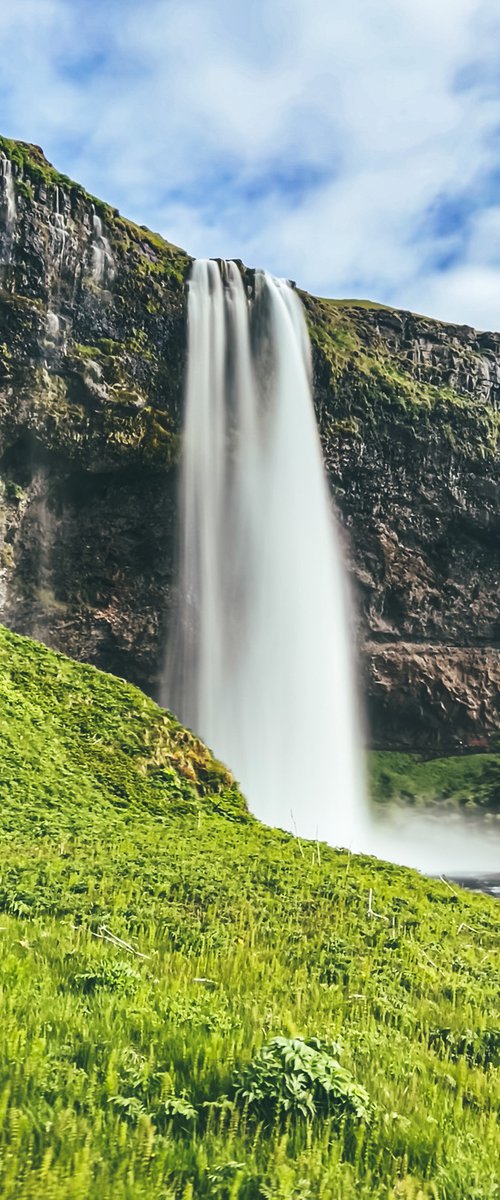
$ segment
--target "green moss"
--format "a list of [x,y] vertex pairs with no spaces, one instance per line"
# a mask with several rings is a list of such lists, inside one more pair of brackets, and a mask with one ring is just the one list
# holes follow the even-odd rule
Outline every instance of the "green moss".
[[149,273],[164,274],[176,282],[182,283],[189,259],[183,250],[165,240],[161,235],[152,232],[145,227],[139,227],[120,215],[119,211],[86,191],[81,185],[57,170],[49,163],[40,147],[31,144],[0,137],[0,149],[19,169],[22,175],[15,178],[15,186],[18,192],[28,198],[33,196],[33,185],[48,188],[58,187],[71,192],[85,202],[91,205],[103,220],[111,237],[114,249],[126,249],[133,245],[143,254],[145,245],[157,252],[158,262],[144,262],[141,267]]
[[[367,438],[380,437],[390,429],[392,437],[408,434],[432,445],[438,440],[453,453],[473,459],[483,459],[497,455],[500,418],[494,404],[470,394],[465,395],[448,386],[437,386],[427,378],[417,378],[412,364],[402,354],[399,358],[382,338],[356,314],[356,310],[383,307],[366,303],[355,305],[350,303],[325,300],[303,295],[312,344],[319,370],[320,386],[328,391],[330,404],[338,405],[342,414],[338,419],[355,423],[356,435]],[[462,355],[464,368],[474,369],[476,358],[471,350],[457,346],[456,355]],[[329,419],[324,414],[323,424]]]
[[100,338],[98,344],[100,353],[106,354],[111,356],[115,356],[121,354],[123,343],[115,339],[107,338]]
[[72,349],[74,353],[83,358],[97,359],[101,356],[103,352],[100,346],[78,343],[72,343]]
[[[163,468],[178,461],[179,438],[172,430],[168,416],[146,404],[146,397],[127,375],[119,358],[106,358],[96,353],[96,347],[83,347],[89,352],[80,355],[82,372],[77,371],[78,356],[74,360],[74,368],[63,376],[50,373],[44,368],[28,369],[18,381],[19,393],[26,401],[25,428],[32,429],[49,449],[69,454],[73,460],[88,462],[89,449],[94,456],[98,446],[101,458],[114,462],[123,456],[149,462]],[[95,357],[102,369],[102,380],[107,386],[106,399],[101,399],[97,408],[91,394],[87,396],[86,369]]]
[[7,479],[5,482],[5,494],[8,500],[19,503],[26,499],[26,493],[22,486],[11,479]]
[[328,421],[327,428],[329,435],[336,437],[358,437],[360,430],[360,420],[354,417],[340,418]]
[[59,186],[65,189],[73,189],[85,196],[84,190],[67,176],[55,170],[45,157],[40,147],[19,141],[14,141],[0,137],[0,148],[20,169],[23,173],[33,183],[47,187],[54,187]]
[[29,179],[18,178],[15,185],[17,194],[30,202],[34,199],[34,191],[33,186]]
[[354,327],[342,315],[338,315],[336,311],[332,312],[328,302],[314,299],[313,305],[310,297],[302,293],[302,298],[304,302],[310,336],[312,344],[318,348],[327,360],[333,372],[337,375],[341,370],[361,349],[361,342]]
[[151,361],[155,358],[152,350],[147,332],[143,329],[135,328],[132,337],[128,338],[126,344],[127,351],[133,355],[138,355]]
[[152,232],[144,226],[138,226],[121,216],[113,222],[114,246],[129,254],[133,252],[133,269],[137,277],[145,281],[151,279],[160,281],[166,279],[179,287],[183,285],[184,279],[191,260],[183,250],[167,241],[160,235]]
[[349,299],[323,298],[323,302],[330,307],[337,309],[355,309],[376,310],[392,312],[398,311],[391,306],[382,304],[375,301],[370,300],[353,298]]
[[167,241],[162,235],[153,232],[144,225],[140,226],[120,215],[116,222],[116,228],[121,231],[130,240],[140,245],[145,243],[162,254],[173,252],[181,260],[188,260],[188,257],[182,249]]

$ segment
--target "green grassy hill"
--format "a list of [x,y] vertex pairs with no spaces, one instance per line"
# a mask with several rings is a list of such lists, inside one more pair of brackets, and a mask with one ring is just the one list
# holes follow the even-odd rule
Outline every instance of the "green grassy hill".
[[483,809],[493,814],[500,814],[500,753],[465,754],[440,758],[427,758],[419,754],[379,751],[370,753],[369,764],[371,794],[376,803],[399,802],[412,805],[439,806],[442,811],[444,806],[463,809]]
[[403,870],[299,840],[252,820],[231,777],[198,741],[133,687],[0,630],[0,1195],[3,1200],[294,1200],[499,1200],[500,1017],[499,910],[494,901]]

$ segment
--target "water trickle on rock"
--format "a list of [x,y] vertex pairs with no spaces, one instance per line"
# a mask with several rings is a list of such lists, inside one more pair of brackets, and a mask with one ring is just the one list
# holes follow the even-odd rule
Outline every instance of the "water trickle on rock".
[[93,240],[91,249],[92,261],[92,275],[96,283],[102,285],[113,280],[115,273],[115,263],[114,258],[108,238],[104,234],[102,220],[97,214],[93,214]]
[[48,309],[46,317],[46,325],[47,333],[51,340],[54,341],[58,338],[60,329],[60,317],[56,313]]
[[0,171],[3,183],[3,187],[6,209],[6,220],[7,226],[11,231],[17,218],[16,202],[12,168],[12,164],[9,158],[2,156],[0,158]]
[[51,215],[51,222],[53,249],[52,248],[53,260],[56,265],[58,274],[62,270],[68,233],[66,218],[63,209],[60,189],[56,186],[55,191],[55,207],[54,211]]
[[1,195],[5,216],[4,225],[5,223],[4,244],[2,258],[4,266],[10,261],[17,217],[17,210],[12,168],[12,163],[8,157],[0,155],[0,181]]
[[56,358],[58,354],[66,352],[66,343],[64,323],[59,313],[49,308],[46,313],[45,324],[45,331],[42,342],[45,354],[45,365],[48,366]]
[[164,699],[229,764],[246,794],[252,811],[267,823],[350,846],[358,845],[364,807],[360,749],[351,660],[346,581],[325,478],[312,401],[309,340],[299,297],[289,284],[258,272],[250,298],[235,262],[197,261],[188,286],[188,360],[181,497],[179,608],[172,632]]

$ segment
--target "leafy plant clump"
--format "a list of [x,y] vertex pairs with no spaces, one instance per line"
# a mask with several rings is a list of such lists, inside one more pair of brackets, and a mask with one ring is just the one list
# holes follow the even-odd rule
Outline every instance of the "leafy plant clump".
[[338,1118],[347,1116],[368,1122],[371,1117],[371,1104],[366,1090],[355,1082],[350,1072],[339,1064],[340,1044],[316,1038],[311,1039],[276,1037],[266,1044],[246,1069],[235,1076],[235,1099],[246,1106],[249,1112],[267,1120],[277,1117],[302,1117],[311,1120],[319,1116],[333,1115]]
[[94,965],[90,962],[82,965],[82,969],[76,972],[74,976],[74,986],[85,994],[91,994],[101,988],[116,992],[125,993],[133,992],[137,985],[141,980],[141,975],[131,963],[125,960],[118,959],[110,962],[106,961]]

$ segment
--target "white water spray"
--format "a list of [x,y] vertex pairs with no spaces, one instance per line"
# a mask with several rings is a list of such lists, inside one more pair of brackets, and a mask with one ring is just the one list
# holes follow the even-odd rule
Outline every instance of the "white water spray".
[[289,285],[258,272],[250,299],[237,264],[197,261],[189,283],[188,358],[181,499],[181,531],[178,611],[171,638],[164,701],[233,769],[255,815],[271,825],[434,872],[486,872],[500,869],[500,843],[493,825],[487,831],[457,817],[433,817],[402,811],[376,820],[366,801],[351,657],[347,588],[323,466],[311,394],[309,341],[299,298]]
[[256,274],[254,296],[248,300],[236,263],[195,262],[189,286],[188,365],[184,439],[179,617],[173,633],[165,699],[232,769],[241,784],[253,812],[269,824],[297,831],[304,837],[327,836],[342,845],[358,845],[363,807],[363,790],[349,644],[345,583],[324,474],[311,396],[309,344],[300,302],[291,287],[264,274]]

